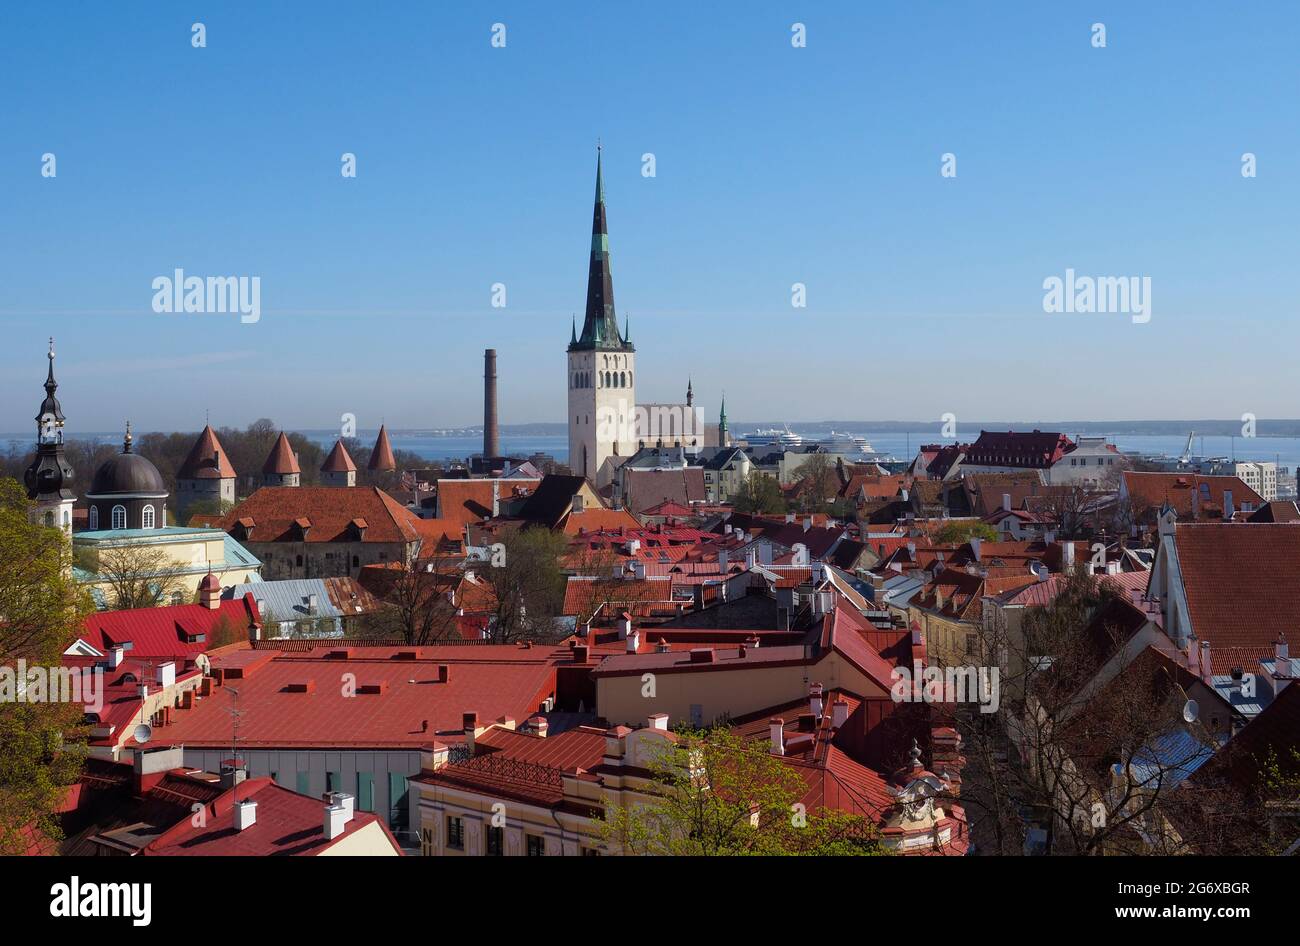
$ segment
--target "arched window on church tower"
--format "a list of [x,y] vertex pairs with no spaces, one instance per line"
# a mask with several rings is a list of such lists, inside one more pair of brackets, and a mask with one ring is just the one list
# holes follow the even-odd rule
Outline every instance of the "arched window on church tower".
[[126,529],[126,510],[124,506],[120,505],[115,505],[111,511],[111,529]]

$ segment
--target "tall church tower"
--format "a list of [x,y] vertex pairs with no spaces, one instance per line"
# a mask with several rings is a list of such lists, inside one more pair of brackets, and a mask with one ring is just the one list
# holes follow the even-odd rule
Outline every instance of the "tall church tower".
[[27,490],[27,497],[36,503],[31,512],[32,521],[61,529],[70,536],[72,532],[72,511],[75,498],[69,487],[73,478],[73,471],[65,459],[64,446],[64,430],[65,418],[55,394],[57,387],[53,371],[54,345],[51,337],[48,355],[49,363],[47,379],[44,385],[46,393],[37,415],[37,438],[36,455],[31,466],[25,471],[24,480]]
[[575,474],[584,475],[599,487],[611,482],[616,466],[635,451],[635,348],[631,343],[627,323],[620,335],[615,313],[600,151],[598,147],[595,200],[585,316],[580,336],[574,325],[568,350],[569,465]]

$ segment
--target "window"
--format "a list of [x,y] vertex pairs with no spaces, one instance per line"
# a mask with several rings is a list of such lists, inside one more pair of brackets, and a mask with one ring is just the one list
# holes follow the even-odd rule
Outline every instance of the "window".
[[464,825],[463,820],[459,817],[447,816],[446,820],[447,848],[455,850],[464,850]]
[[51,511],[46,511],[44,515],[44,525],[47,527],[53,527],[55,524],[54,513]]
[[597,849],[584,847],[582,848],[581,855],[585,857],[596,857],[601,856],[601,852]]
[[296,555],[296,566],[300,568],[303,564],[303,555]]
[[173,591],[170,596],[170,603],[173,605],[180,605],[184,603],[184,598],[182,592],[178,591]]
[[151,529],[155,527],[155,510],[153,505],[146,505],[142,512],[142,528],[147,529]]
[[111,529],[126,529],[126,510],[124,506],[120,505],[115,505],[111,511]]
[[88,526],[89,530],[98,530],[99,524],[98,508],[93,505],[89,507],[88,516]]
[[341,784],[340,775],[338,772],[326,771],[326,792],[336,792],[341,790]]
[[370,772],[357,772],[357,805],[360,811],[372,812],[374,808],[374,775]]
[[309,772],[301,771],[296,772],[296,791],[300,794],[310,794],[310,777]]
[[504,856],[504,830],[500,827],[494,827],[489,825],[485,827],[486,837],[486,856]]
[[359,567],[359,556],[355,555],[352,558],[352,567]]
[[388,777],[389,781],[389,825],[391,829],[398,830],[404,829],[407,824],[407,799],[407,781],[404,775],[390,772]]
[[530,834],[526,836],[526,856],[533,857],[537,857],[544,856],[545,852],[544,837]]

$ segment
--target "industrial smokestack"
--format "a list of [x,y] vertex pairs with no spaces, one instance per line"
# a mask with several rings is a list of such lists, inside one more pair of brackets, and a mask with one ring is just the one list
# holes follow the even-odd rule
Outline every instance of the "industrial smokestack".
[[501,456],[500,448],[497,409],[497,388],[496,351],[492,349],[485,349],[484,398],[483,451],[484,458]]

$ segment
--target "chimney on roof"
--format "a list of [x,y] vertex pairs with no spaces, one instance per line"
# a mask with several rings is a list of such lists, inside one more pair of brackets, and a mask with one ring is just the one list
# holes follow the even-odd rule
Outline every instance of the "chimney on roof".
[[809,690],[810,712],[815,720],[820,720],[822,716],[823,704],[823,697],[824,689],[822,684],[815,682],[810,685]]
[[234,827],[237,832],[241,832],[256,823],[256,816],[257,802],[249,799],[237,802],[234,806]]
[[794,523],[796,518],[794,513],[786,513],[785,520],[786,524],[790,524]]
[[495,349],[486,349],[484,355],[484,404],[483,453],[485,458],[501,456],[500,447],[497,408],[497,370]]
[[326,840],[332,840],[340,836],[344,831],[352,816],[352,811],[350,801],[350,796],[343,796],[349,798],[349,803],[345,805],[341,802],[331,803],[327,802],[324,806],[323,834]]
[[1062,558],[1063,566],[1068,569],[1074,567],[1075,561],[1075,547],[1074,542],[1068,540],[1062,543]]
[[635,654],[639,648],[640,638],[640,634],[638,630],[632,629],[627,635],[626,639],[627,643],[626,647],[627,653]]
[[125,649],[120,646],[114,646],[109,649],[108,658],[108,669],[115,669],[121,665],[124,657]]
[[647,728],[662,731],[668,731],[669,717],[667,713],[658,713],[652,715],[647,718]]
[[1210,647],[1210,642],[1202,640],[1200,644],[1200,669],[1202,678],[1208,685],[1212,685],[1212,671]]
[[981,548],[982,540],[978,537],[972,536],[969,541],[974,559],[978,563],[981,559]]
[[1278,637],[1274,644],[1275,672],[1280,672],[1285,669],[1283,665],[1289,661],[1289,646],[1284,634],[1280,631]]
[[781,756],[785,755],[784,734],[784,719],[778,717],[769,719],[770,745],[770,750],[771,754]]
[[549,729],[549,724],[547,718],[540,714],[536,714],[526,720],[523,728],[525,732],[528,732],[539,737],[546,737]]
[[656,645],[656,653],[665,653],[670,652],[671,648],[665,638],[661,636]]
[[832,708],[832,724],[834,728],[838,729],[844,726],[847,720],[849,707],[848,702],[842,699],[837,699]]
[[228,790],[245,781],[247,777],[247,771],[241,759],[228,759],[220,764],[219,776],[222,788]]
[[1007,492],[1002,495],[1002,510],[1009,512],[1012,510],[1011,499],[1011,495]]
[[1225,489],[1223,493],[1223,515],[1224,521],[1231,521],[1234,514],[1233,492]]
[[449,680],[449,664],[437,664],[437,675],[436,682],[441,683],[447,683]]
[[156,668],[156,682],[159,687],[163,688],[174,685],[176,680],[176,666],[174,661],[169,661],[159,664]]
[[589,650],[588,645],[584,644],[573,646],[572,657],[575,664],[586,664],[588,660]]
[[621,614],[617,624],[618,636],[619,640],[626,640],[632,635],[632,622],[630,614],[624,610]]

